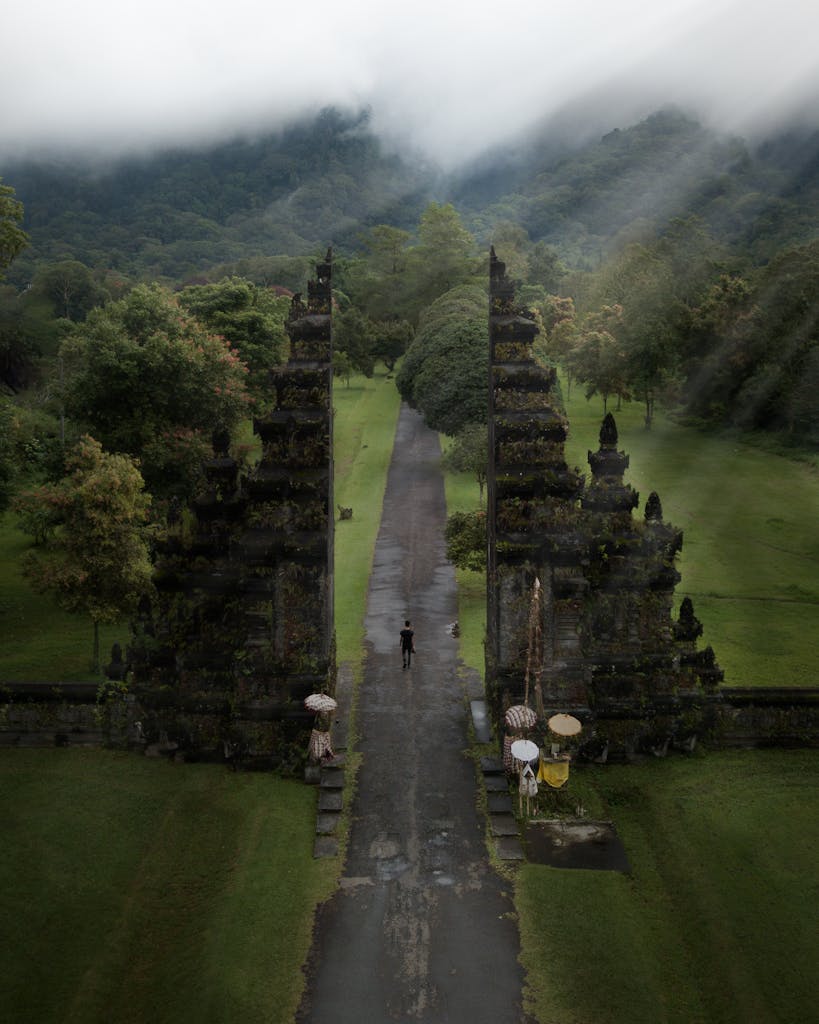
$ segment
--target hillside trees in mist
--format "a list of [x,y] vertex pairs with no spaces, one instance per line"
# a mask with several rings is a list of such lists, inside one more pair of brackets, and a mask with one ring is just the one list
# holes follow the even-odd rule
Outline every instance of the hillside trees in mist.
[[23,205],[15,196],[15,190],[12,186],[4,184],[0,176],[0,281],[2,281],[4,273],[13,260],[28,244],[28,236],[22,229],[21,224],[24,213]]

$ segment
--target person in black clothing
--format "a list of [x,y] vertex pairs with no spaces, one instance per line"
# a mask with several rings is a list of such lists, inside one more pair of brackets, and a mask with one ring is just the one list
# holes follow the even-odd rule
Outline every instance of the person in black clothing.
[[410,620],[405,620],[405,626],[400,632],[400,645],[402,653],[403,669],[410,668],[411,656],[414,651],[414,632],[411,628]]

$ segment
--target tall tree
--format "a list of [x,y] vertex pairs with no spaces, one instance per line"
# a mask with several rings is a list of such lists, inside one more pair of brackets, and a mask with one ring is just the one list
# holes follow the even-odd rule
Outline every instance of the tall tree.
[[32,289],[45,297],[51,302],[55,316],[76,322],[84,321],[93,308],[103,305],[110,297],[103,287],[99,284],[90,268],[81,262],[74,260],[62,260],[43,267],[36,273],[32,283]]
[[237,352],[248,368],[248,385],[255,398],[262,401],[269,390],[269,374],[271,369],[283,361],[286,346],[285,323],[290,305],[288,299],[237,277],[231,277],[214,284],[189,286],[179,294],[179,304],[213,333],[222,336]]
[[106,453],[98,442],[86,435],[68,459],[68,475],[56,485],[44,485],[35,492],[42,505],[61,525],[54,535],[47,554],[28,552],[23,561],[23,571],[37,589],[54,595],[61,606],[70,611],[89,615],[93,625],[93,671],[99,671],[99,623],[117,621],[133,609],[150,586],[151,568],[148,543],[148,516],[150,497],[145,493],[143,479],[133,460],[125,456]]
[[485,423],[467,423],[456,434],[452,445],[442,459],[443,466],[455,472],[467,472],[474,476],[479,487],[479,499],[482,504],[488,469],[488,431]]
[[455,434],[468,423],[487,422],[488,335],[486,311],[487,298],[484,290],[474,285],[464,285],[449,292],[437,299],[421,316],[418,329],[396,377],[396,384],[404,400],[421,412],[428,426],[447,434]]
[[210,333],[180,306],[176,298],[158,286],[138,286],[124,299],[92,312],[85,323],[78,326],[61,347],[65,370],[64,392],[66,413],[101,440],[108,450],[139,457],[148,485],[154,494],[185,493],[191,482],[190,474],[216,427],[231,429],[247,411],[246,367],[225,339]]
[[0,177],[0,281],[3,281],[3,273],[15,257],[28,244],[29,238],[20,226],[23,218],[23,206],[21,202],[15,199],[15,191],[13,187],[3,184]]
[[408,274],[416,315],[438,297],[460,285],[465,284],[483,274],[483,267],[477,257],[477,249],[474,237],[463,225],[460,217],[451,204],[439,204],[432,202],[421,216],[418,228],[419,243],[411,249],[408,258]]

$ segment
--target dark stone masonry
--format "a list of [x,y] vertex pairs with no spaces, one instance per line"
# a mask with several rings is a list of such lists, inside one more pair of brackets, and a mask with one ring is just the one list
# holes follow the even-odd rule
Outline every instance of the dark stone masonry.
[[[294,296],[288,323],[290,361],[271,373],[269,408],[253,422],[262,458],[248,469],[231,456],[231,438],[215,423],[212,455],[205,464],[203,486],[189,509],[171,508],[155,566],[156,600],[141,602],[124,659],[118,646],[111,654],[105,685],[0,682],[0,745],[118,745],[181,758],[223,759],[238,764],[291,767],[303,756],[313,718],[302,702],[311,691],[336,692],[333,620],[332,254],[328,251],[303,297]],[[682,532],[664,521],[660,497],[652,492],[639,514],[639,496],[623,479],[630,457],[619,449],[615,417],[603,418],[597,451],[588,452],[589,478],[566,465],[564,447],[568,426],[557,391],[556,372],[535,362],[531,347],[538,330],[532,316],[515,306],[514,288],[493,250],[490,259],[490,343],[486,691],[489,714],[500,736],[504,710],[528,697],[542,723],[555,711],[569,711],[586,725],[579,754],[595,760],[691,749],[699,737],[715,745],[815,745],[819,740],[819,690],[726,688],[712,648],[698,646],[702,628],[689,598],[683,600],[676,620],[672,613]]]

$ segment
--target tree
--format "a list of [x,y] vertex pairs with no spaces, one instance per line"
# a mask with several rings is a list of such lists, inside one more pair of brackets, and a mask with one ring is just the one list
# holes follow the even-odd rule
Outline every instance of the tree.
[[134,608],[150,586],[151,571],[148,518],[150,498],[145,492],[143,479],[133,460],[125,456],[106,453],[92,437],[84,436],[68,460],[68,475],[56,485],[43,485],[37,492],[44,507],[60,524],[46,555],[28,552],[23,561],[23,571],[38,591],[52,594],[67,611],[89,615],[93,624],[93,670],[99,671],[99,623],[116,622]]
[[493,247],[505,264],[508,277],[518,283],[528,282],[530,278],[530,263],[529,254],[532,247],[528,234],[525,229],[518,224],[508,220],[501,220],[494,225],[491,232],[491,239]]
[[473,285],[465,285],[448,292],[435,301],[421,316],[418,329],[396,377],[396,385],[404,400],[421,412],[428,426],[447,434],[456,434],[465,424],[486,422],[487,412],[488,351],[487,300],[483,289]]
[[528,257],[528,279],[529,283],[540,285],[549,293],[555,293],[567,272],[565,265],[561,262],[556,251],[542,241],[536,243],[532,248]]
[[628,361],[622,338],[622,325],[623,309],[619,306],[605,306],[600,312],[586,317],[577,337],[576,345],[565,357],[565,363],[570,373],[578,380],[586,384],[586,399],[600,393],[603,399],[603,413],[607,411],[608,398],[612,395],[617,395],[618,399],[630,397],[628,383]]
[[17,255],[25,248],[29,240],[28,236],[20,227],[23,217],[23,204],[15,199],[15,191],[11,186],[3,184],[0,177],[0,281],[3,281],[3,273]]
[[[224,339],[212,334],[182,308],[172,294],[156,285],[137,287],[122,300],[92,312],[85,323],[77,326],[61,347],[65,371],[64,395],[66,413],[99,438],[107,450],[129,454],[140,459],[147,483],[154,494],[187,493],[192,481],[183,474],[190,465],[190,445],[206,446],[215,428],[231,429],[247,411],[246,367]],[[181,482],[166,458],[175,451],[180,453]]]
[[373,346],[373,354],[375,358],[381,360],[389,372],[393,371],[398,360],[405,352],[413,337],[413,331],[411,325],[405,320],[380,320],[373,324],[374,341]]
[[448,517],[445,529],[446,556],[457,568],[474,571],[485,571],[487,564],[486,514],[484,510],[476,510],[471,512],[455,512]]
[[353,371],[353,367],[350,358],[346,352],[334,350],[333,355],[333,373],[334,377],[345,379],[346,385],[349,389],[350,383],[350,379]]
[[180,305],[213,333],[222,336],[239,355],[248,368],[248,385],[255,398],[261,401],[269,392],[270,370],[283,361],[286,344],[285,324],[290,306],[289,300],[239,277],[224,278],[218,284],[196,285],[185,288],[179,295]]
[[375,364],[375,355],[374,351],[375,341],[374,326],[371,320],[356,307],[351,307],[333,319],[333,343],[335,351],[347,353],[351,366],[369,378],[373,376]]
[[13,409],[7,400],[0,398],[0,514],[4,513],[8,506],[13,492],[13,481],[15,473],[15,465],[13,447]]
[[407,268],[408,288],[414,310],[414,317],[438,297],[484,273],[482,263],[478,260],[475,239],[462,223],[460,217],[451,204],[440,205],[433,202],[426,209],[421,217],[418,228],[419,243],[409,251]]
[[483,504],[483,495],[488,473],[488,431],[485,423],[467,423],[456,433],[452,447],[445,454],[442,460],[444,468],[456,472],[466,472],[474,475],[479,487],[479,499]]
[[32,290],[48,299],[52,306],[55,316],[78,323],[85,320],[89,312],[96,307],[103,305],[110,297],[106,291],[96,280],[90,268],[81,262],[74,260],[63,260],[56,263],[45,266],[36,273],[32,283]]

